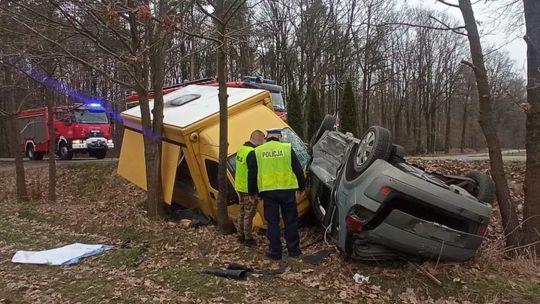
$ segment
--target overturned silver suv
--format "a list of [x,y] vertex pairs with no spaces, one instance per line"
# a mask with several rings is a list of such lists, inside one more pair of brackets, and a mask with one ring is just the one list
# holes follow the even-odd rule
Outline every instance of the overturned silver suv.
[[403,256],[416,256],[444,260],[466,260],[472,258],[480,246],[489,222],[494,194],[494,186],[490,177],[480,172],[473,171],[464,176],[449,176],[427,171],[405,162],[403,147],[393,144],[391,132],[384,128],[376,126],[369,128],[361,139],[334,130],[335,118],[327,116],[312,143],[312,160],[309,166],[311,185],[311,196],[314,213],[325,229],[325,237],[330,239],[350,257],[365,260],[378,260]]

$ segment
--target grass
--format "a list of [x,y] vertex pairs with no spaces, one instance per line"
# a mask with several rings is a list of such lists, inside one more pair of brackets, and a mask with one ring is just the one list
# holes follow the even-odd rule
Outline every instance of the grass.
[[116,228],[115,235],[119,239],[124,242],[133,241],[141,241],[143,237],[143,234],[139,228],[128,226],[130,227],[128,227],[123,226],[121,227]]
[[3,243],[7,245],[11,245],[15,244],[25,237],[24,236],[23,231],[22,231],[16,226],[12,224],[2,215],[0,215],[0,243]]
[[185,293],[196,293],[201,298],[209,299],[222,297],[226,292],[227,302],[236,303],[241,302],[247,290],[239,282],[213,276],[208,274],[204,274],[199,271],[203,269],[197,270],[191,267],[172,266],[159,270],[158,274],[158,278],[174,290],[182,294]]
[[51,222],[53,222],[58,218],[54,216],[54,215],[41,212],[32,206],[26,205],[25,205],[19,209],[18,216],[20,219],[27,220],[31,220],[44,223]]
[[108,251],[106,255],[103,256],[102,261],[103,264],[108,267],[120,267],[124,266],[129,267],[137,267],[143,260],[147,251],[147,249],[143,246],[136,246],[131,248],[123,248],[115,249]]
[[[232,251],[231,240],[219,235],[211,228],[184,230],[172,223],[135,221],[131,217],[121,216],[118,210],[139,216],[136,205],[127,199],[119,202],[114,198],[125,186],[116,179],[113,164],[79,164],[59,167],[59,173],[65,182],[59,190],[59,195],[68,194],[81,200],[72,204],[22,204],[8,203],[0,205],[0,304],[4,297],[13,302],[133,303],[150,302],[176,303],[180,302],[223,303],[329,303],[353,301],[366,302],[367,298],[351,291],[359,286],[352,281],[352,270],[371,276],[371,283],[363,288],[369,292],[369,288],[379,286],[383,295],[390,288],[391,296],[375,299],[376,303],[401,303],[400,294],[414,288],[419,303],[429,298],[436,300],[454,298],[479,303],[508,301],[512,303],[540,303],[540,287],[537,276],[524,274],[522,270],[508,271],[512,265],[502,260],[494,262],[478,259],[479,267],[474,271],[470,271],[471,264],[426,265],[443,284],[439,286],[407,263],[370,264],[358,263],[342,267],[337,263],[318,266],[308,266],[301,263],[290,263],[290,273],[298,274],[305,268],[315,269],[300,280],[289,280],[278,277],[250,277],[245,282],[222,278],[200,272],[209,264],[224,265],[231,261],[250,262],[258,269],[266,269],[267,265],[257,264],[264,254],[262,247],[255,250],[242,247]],[[73,242],[118,242],[125,246],[115,245],[114,249],[70,267],[58,267],[23,265],[14,265],[9,262],[14,248],[32,250],[49,248]],[[308,284],[316,275],[321,282],[332,282],[345,275],[344,284],[324,290],[317,286]],[[340,297],[342,290],[354,296],[343,301]],[[5,287],[15,281],[22,289]],[[528,266],[516,260],[522,268],[535,269]],[[116,191],[107,193],[109,187]]]

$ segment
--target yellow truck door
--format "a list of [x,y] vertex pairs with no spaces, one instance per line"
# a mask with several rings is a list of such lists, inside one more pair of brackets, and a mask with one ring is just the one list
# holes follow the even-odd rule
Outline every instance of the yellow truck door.
[[[147,190],[146,172],[144,150],[143,135],[138,131],[126,128],[124,133],[119,162],[118,167],[118,174],[132,182],[143,189]],[[162,141],[162,148],[161,171],[164,201],[169,204],[171,203],[175,179],[176,170],[178,165],[178,161],[181,154],[181,150],[179,145],[173,143]]]

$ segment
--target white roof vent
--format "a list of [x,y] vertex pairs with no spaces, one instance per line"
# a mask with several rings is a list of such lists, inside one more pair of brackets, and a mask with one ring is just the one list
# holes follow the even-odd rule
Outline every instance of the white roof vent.
[[175,98],[169,101],[168,104],[171,106],[181,106],[186,104],[201,97],[201,95],[197,94],[185,94],[187,95],[182,95]]

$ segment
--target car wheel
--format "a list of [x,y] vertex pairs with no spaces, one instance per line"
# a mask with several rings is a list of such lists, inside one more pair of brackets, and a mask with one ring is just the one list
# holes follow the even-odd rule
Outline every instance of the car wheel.
[[354,145],[349,154],[346,166],[346,178],[349,180],[355,179],[367,169],[375,160],[380,159],[387,160],[390,158],[392,151],[392,135],[389,130],[378,126],[371,126],[366,132],[358,144]]
[[60,145],[59,150],[59,155],[62,160],[71,160],[73,157],[73,153],[63,141]]
[[310,142],[310,146],[313,146],[323,135],[326,131],[331,131],[336,129],[335,124],[336,126],[336,117],[329,114],[327,114],[324,118],[319,128],[315,134],[311,139]]
[[472,171],[464,175],[474,180],[475,184],[465,188],[469,193],[481,201],[491,205],[495,199],[495,187],[491,177],[481,172],[477,171]]

